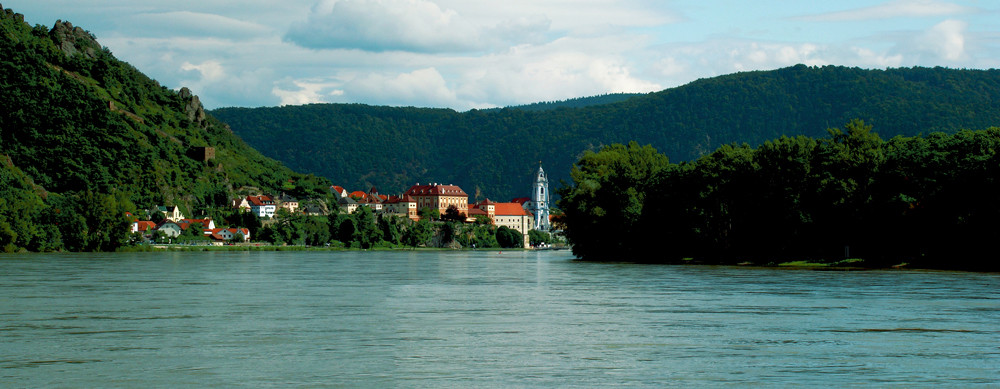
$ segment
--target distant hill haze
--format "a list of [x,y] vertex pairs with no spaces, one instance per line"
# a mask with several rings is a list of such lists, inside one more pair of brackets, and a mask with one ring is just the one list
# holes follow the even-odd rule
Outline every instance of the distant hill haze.
[[852,119],[862,119],[884,138],[1000,126],[1000,71],[935,68],[910,68],[871,70],[835,66],[813,67],[799,65],[771,71],[746,72],[699,80],[683,86],[651,94],[625,97],[624,101],[573,108],[530,110],[515,108],[458,112],[448,109],[372,106],[356,104],[318,104],[269,108],[222,108],[210,112],[230,125],[235,133],[265,155],[281,161],[293,169],[316,174],[349,188],[367,188],[375,184],[385,193],[399,192],[416,182],[449,182],[460,186],[470,194],[470,200],[519,198],[529,194],[532,175],[541,160],[556,189],[584,151],[611,143],[632,141],[652,145],[674,161],[691,160],[732,142],[754,145],[783,136],[804,135],[824,138],[827,128],[843,126]]

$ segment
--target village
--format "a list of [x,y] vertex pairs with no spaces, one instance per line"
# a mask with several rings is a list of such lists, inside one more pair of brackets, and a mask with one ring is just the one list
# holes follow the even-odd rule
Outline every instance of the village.
[[[303,206],[298,199],[284,194],[276,196],[264,194],[250,195],[232,200],[230,207],[268,222],[281,212],[291,215],[325,216],[331,213],[353,214],[361,207],[366,207],[375,215],[398,217],[417,222],[427,218],[439,219],[443,216],[466,223],[481,223],[485,221],[497,228],[504,227],[519,232],[523,241],[522,247],[530,247],[529,232],[533,230],[551,232],[550,195],[547,176],[540,165],[533,181],[530,197],[515,198],[507,202],[496,202],[488,198],[470,204],[468,195],[460,186],[437,183],[417,183],[401,194],[395,195],[380,194],[374,186],[367,191],[350,191],[340,186],[331,186],[330,191],[336,206],[319,206],[314,202]],[[232,227],[219,227],[212,218],[189,218],[176,206],[158,206],[155,210],[151,210],[152,220],[139,220],[133,217],[131,233],[152,242],[162,238],[170,242],[182,236],[198,236],[198,232],[214,244],[219,245],[254,241],[250,229],[244,226]]]

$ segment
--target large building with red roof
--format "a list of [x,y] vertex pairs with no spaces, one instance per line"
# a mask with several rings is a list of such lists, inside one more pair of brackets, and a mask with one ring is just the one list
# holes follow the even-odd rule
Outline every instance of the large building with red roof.
[[418,210],[426,207],[432,209],[438,210],[441,215],[445,215],[446,210],[453,205],[461,215],[468,215],[469,204],[468,203],[468,195],[459,187],[454,185],[432,184],[422,185],[417,183],[405,192],[403,196],[410,196],[416,203],[416,207]]

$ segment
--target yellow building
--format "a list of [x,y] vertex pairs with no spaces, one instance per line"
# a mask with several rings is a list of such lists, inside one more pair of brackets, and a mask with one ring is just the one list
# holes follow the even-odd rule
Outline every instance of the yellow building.
[[468,214],[468,196],[459,186],[436,184],[421,185],[418,183],[404,193],[404,196],[408,196],[414,200],[418,210],[425,207],[437,210],[442,216],[450,206],[454,206],[458,211],[463,216]]

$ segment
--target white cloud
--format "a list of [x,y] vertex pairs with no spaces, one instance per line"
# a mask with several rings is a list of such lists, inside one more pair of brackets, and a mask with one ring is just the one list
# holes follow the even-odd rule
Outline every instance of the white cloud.
[[435,68],[425,68],[406,73],[392,74],[370,73],[362,77],[350,80],[343,85],[343,96],[362,102],[385,102],[392,105],[430,107],[454,106],[460,103],[455,93],[449,88],[445,79]]
[[185,62],[181,65],[180,69],[184,71],[197,71],[200,75],[200,82],[216,82],[222,80],[227,76],[220,62],[212,60],[206,61],[200,64],[193,64],[189,62]]
[[304,25],[293,27],[285,37],[289,40],[304,47],[317,48],[343,48],[373,51],[399,50],[421,52],[449,52],[475,50],[480,45],[478,29],[463,19],[453,10],[440,8],[437,4],[424,0],[326,0],[314,7]]
[[188,87],[199,96],[208,109],[220,106],[255,106],[275,104],[277,101],[271,98],[264,92],[270,89],[275,75],[273,70],[269,68],[257,68],[230,70],[224,63],[214,60],[210,60],[197,64],[186,62],[179,67],[180,76],[184,77],[177,87],[184,86]]
[[633,75],[635,66],[615,53],[588,52],[566,49],[585,42],[559,43],[542,47],[520,47],[475,61],[479,66],[463,66],[457,91],[459,96],[471,105],[488,103],[492,105],[513,105],[541,101],[548,101],[615,92],[647,92],[662,89],[661,85]]
[[666,2],[653,0],[506,0],[502,3],[494,2],[459,0],[434,0],[448,8],[456,10],[465,17],[480,25],[491,25],[500,20],[514,20],[524,17],[543,17],[551,22],[552,29],[565,32],[586,33],[593,33],[597,31],[605,31],[610,27],[654,27],[678,22],[684,19],[676,10],[677,7]]
[[878,68],[898,67],[902,65],[904,57],[900,54],[895,54],[881,53],[865,48],[855,47],[851,50],[855,57],[854,65]]
[[[830,62],[822,58],[822,47],[812,43],[795,44],[746,42],[719,42],[725,46],[733,46],[728,49],[728,61],[722,61],[711,66],[723,72],[719,74],[725,74],[726,64],[732,64],[731,71],[739,71],[771,69],[799,64],[814,65],[823,65]],[[710,52],[705,54],[711,56],[715,56]]]
[[263,36],[275,33],[273,29],[263,25],[239,20],[215,14],[202,13],[186,11],[170,11],[172,12],[146,13],[132,15],[120,21],[120,27],[129,30],[132,36],[162,36],[166,35],[200,37],[220,37],[245,39],[249,37]]
[[928,17],[953,15],[974,12],[973,8],[952,3],[933,0],[897,0],[875,6],[851,10],[804,17],[803,20],[822,21],[850,21],[884,19],[902,17]]
[[949,61],[957,61],[965,57],[965,38],[964,33],[968,23],[957,20],[947,20],[938,24],[933,27],[923,35],[919,42],[923,47],[940,57]]
[[797,64],[858,66],[876,68],[912,66],[996,67],[999,32],[987,2],[971,0],[901,0],[883,1],[848,11],[825,13],[816,10],[851,7],[804,2],[777,7],[768,3],[736,6],[725,2],[669,2],[650,0],[507,0],[503,3],[461,0],[289,0],[278,3],[266,0],[246,0],[235,8],[230,0],[166,3],[147,0],[68,1],[6,0],[3,4],[25,14],[27,22],[49,25],[59,18],[94,32],[116,55],[171,88],[190,87],[208,107],[343,102],[444,107],[463,109],[520,104],[616,92],[646,92],[685,84],[694,80],[744,70],[768,70]]
[[658,60],[654,67],[660,75],[667,77],[671,77],[686,74],[689,70],[689,68],[684,61],[679,60],[677,57],[672,56]]
[[272,88],[272,93],[280,99],[279,105],[300,105],[316,103],[326,103],[331,101],[330,97],[342,95],[342,90],[333,89],[337,84],[328,83],[304,80],[289,80],[295,89],[290,88],[286,89],[280,86],[276,85]]

